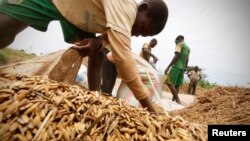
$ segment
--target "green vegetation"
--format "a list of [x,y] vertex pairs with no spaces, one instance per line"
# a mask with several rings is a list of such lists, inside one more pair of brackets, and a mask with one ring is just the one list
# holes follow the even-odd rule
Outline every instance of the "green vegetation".
[[21,51],[9,48],[4,48],[6,49],[0,49],[0,65],[4,65],[8,64],[22,61],[30,59],[36,57],[36,55],[34,54],[29,54],[24,52],[23,50]]
[[211,83],[207,80],[205,79],[201,79],[198,84],[200,86],[203,88],[208,89],[212,88],[217,85],[215,84],[217,83]]

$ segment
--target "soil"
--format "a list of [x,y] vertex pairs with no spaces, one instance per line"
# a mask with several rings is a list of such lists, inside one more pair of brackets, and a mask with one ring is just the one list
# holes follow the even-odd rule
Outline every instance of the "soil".
[[250,88],[232,87],[225,87],[219,86],[198,95],[196,101],[191,104],[191,105],[183,109],[175,111],[170,113],[172,115],[179,115],[183,117],[185,119],[191,122],[199,123],[204,124],[250,124]]

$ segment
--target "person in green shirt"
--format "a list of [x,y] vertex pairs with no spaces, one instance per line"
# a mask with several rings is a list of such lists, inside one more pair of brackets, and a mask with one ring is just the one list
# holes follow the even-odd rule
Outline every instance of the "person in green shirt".
[[167,76],[165,83],[169,88],[173,96],[172,100],[177,102],[177,103],[181,104],[181,102],[178,96],[179,91],[179,87],[183,84],[184,73],[188,63],[190,51],[189,47],[188,47],[184,41],[184,36],[180,35],[175,39],[176,46],[175,51],[175,55],[172,60],[169,64],[165,71],[165,73]]

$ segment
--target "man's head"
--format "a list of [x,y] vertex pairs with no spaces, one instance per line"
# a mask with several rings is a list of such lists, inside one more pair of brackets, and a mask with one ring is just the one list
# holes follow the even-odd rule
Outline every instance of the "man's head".
[[166,22],[168,18],[168,9],[166,3],[162,0],[143,0],[138,6],[138,11],[137,13],[135,22],[132,28],[132,36],[138,36],[140,35],[145,37],[148,36],[152,36],[157,34],[161,32],[165,26]]
[[154,37],[150,42],[150,45],[152,48],[156,46],[157,45],[157,41]]
[[180,35],[176,37],[175,42],[177,44],[184,41],[184,36],[182,35]]
[[197,72],[199,68],[197,67],[199,66],[195,66],[194,69],[196,72]]

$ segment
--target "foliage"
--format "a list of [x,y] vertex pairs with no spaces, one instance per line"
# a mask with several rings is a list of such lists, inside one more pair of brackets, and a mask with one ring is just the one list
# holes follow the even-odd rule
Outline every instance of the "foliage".
[[19,62],[22,61],[36,57],[36,55],[35,54],[31,54],[25,53],[22,49],[21,51],[9,48],[3,48],[5,49],[0,49],[0,65],[5,65],[11,63]]
[[4,52],[5,51],[0,50],[0,64],[7,64],[8,61],[7,56]]
[[[194,70],[195,66],[187,66],[186,71],[188,72]],[[203,69],[202,69],[198,66],[197,66],[199,71],[203,71]]]
[[198,84],[200,86],[203,88],[209,89],[214,87],[215,85],[216,87],[216,83],[211,83],[207,80],[205,79],[201,79]]

